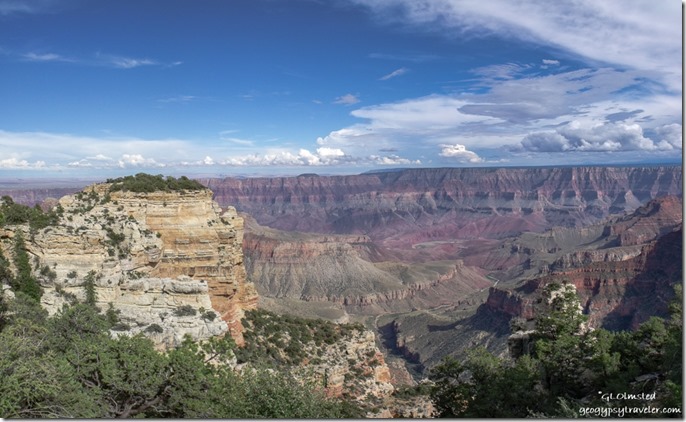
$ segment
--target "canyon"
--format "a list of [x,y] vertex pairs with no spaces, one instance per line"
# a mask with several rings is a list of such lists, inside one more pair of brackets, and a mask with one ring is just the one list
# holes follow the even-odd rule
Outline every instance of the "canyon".
[[[505,356],[511,318],[535,319],[539,287],[564,279],[575,283],[592,325],[615,329],[631,329],[651,315],[665,315],[673,284],[681,280],[681,266],[656,262],[654,257],[680,244],[682,169],[677,166],[648,166],[644,167],[590,167],[458,169],[414,169],[346,176],[321,176],[310,174],[294,177],[201,179],[214,193],[219,204],[233,206],[247,218],[244,249],[249,276],[255,281],[262,303],[274,310],[363,322],[376,329],[389,357],[402,359],[417,378],[445,355],[460,353],[479,344]],[[667,276],[651,286],[640,280],[662,268]]]
[[[243,220],[232,207],[219,208],[208,189],[153,190],[148,193],[114,189],[116,182],[89,185],[75,194],[64,196],[53,204],[54,221],[41,228],[32,223],[4,224],[0,228],[0,253],[9,259],[11,272],[18,273],[19,265],[14,250],[18,240],[22,240],[31,265],[32,276],[40,283],[42,307],[52,316],[77,303],[88,303],[88,285],[92,286],[94,306],[107,315],[115,314],[118,321],[108,330],[113,337],[143,335],[150,339],[160,351],[178,347],[187,337],[199,343],[229,335],[239,347],[246,346],[245,313],[257,309],[258,295],[253,283],[247,280],[243,255]],[[394,390],[384,358],[374,341],[374,333],[359,326],[320,351],[311,344],[298,345],[313,355],[302,367],[291,368],[305,380],[315,370],[331,397],[344,395],[363,402],[368,396],[387,401]],[[11,297],[15,295],[8,279],[0,279],[2,296]],[[3,211],[12,212],[5,205],[13,203],[4,197]],[[315,365],[311,360],[315,355],[320,362]],[[389,409],[398,408],[391,402]]]
[[[157,199],[159,216],[148,218],[133,199],[117,199],[137,221],[146,221],[139,231],[161,232],[162,238],[134,234],[149,243],[147,255],[124,269],[147,272],[162,280],[180,278],[186,283],[208,280],[204,288],[213,290],[209,304],[237,334],[241,332],[237,309],[257,306],[283,314],[323,318],[338,322],[361,322],[377,333],[376,344],[384,351],[393,383],[409,383],[426,375],[426,370],[447,355],[460,355],[465,349],[482,345],[499,355],[506,355],[510,319],[535,320],[540,290],[548,283],[566,281],[574,284],[592,325],[615,329],[632,329],[651,315],[665,315],[674,284],[681,281],[682,168],[678,166],[507,168],[451,168],[411,169],[346,176],[303,175],[294,177],[214,178],[198,179],[213,192],[204,194],[218,216],[197,222],[208,232],[222,226],[226,232],[208,244],[203,236],[184,235],[181,222],[164,219],[174,199]],[[28,205],[60,196],[48,190],[19,194]],[[238,262],[236,245],[241,245],[243,273],[225,274],[220,266]],[[236,308],[220,308],[230,298],[236,298]],[[231,252],[214,250],[230,239]],[[106,238],[105,230],[92,236]],[[223,286],[218,279],[233,280]]]

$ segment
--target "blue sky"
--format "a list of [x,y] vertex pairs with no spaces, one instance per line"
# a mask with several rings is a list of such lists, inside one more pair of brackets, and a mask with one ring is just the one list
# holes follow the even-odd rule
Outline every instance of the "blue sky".
[[676,1],[422,0],[164,0],[0,0],[0,176],[71,176],[92,177],[143,171],[168,174],[267,175],[310,173],[339,174],[394,167],[493,166],[682,162],[682,46],[681,3]]

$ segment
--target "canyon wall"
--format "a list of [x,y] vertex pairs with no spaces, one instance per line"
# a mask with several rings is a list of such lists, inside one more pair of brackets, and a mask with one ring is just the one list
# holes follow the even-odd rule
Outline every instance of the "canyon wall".
[[356,314],[375,314],[389,312],[409,311],[415,308],[424,308],[456,301],[469,294],[493,284],[474,269],[467,267],[459,260],[436,261],[410,264],[388,260],[377,262],[381,254],[368,236],[358,235],[320,235],[311,233],[287,232],[261,226],[246,214],[246,234],[244,239],[245,265],[247,271],[262,297],[294,299],[305,302],[326,302]]
[[682,169],[677,166],[656,167],[574,167],[552,168],[492,168],[470,169],[452,168],[414,169],[346,176],[301,175],[297,177],[201,179],[202,183],[212,189],[219,204],[232,204],[240,211],[251,214],[260,224],[289,231],[350,234],[364,234],[395,248],[402,248],[403,244],[447,238],[503,237],[526,231],[540,231],[555,226],[576,227],[598,222],[609,215],[633,210],[658,195],[682,195]]
[[667,317],[669,301],[674,297],[673,284],[682,281],[682,204],[679,198],[669,196],[652,200],[632,213],[612,220],[588,232],[602,233],[598,238],[577,246],[570,251],[558,250],[557,256],[550,264],[539,267],[537,275],[515,286],[492,287],[484,307],[495,311],[530,320],[536,317],[536,303],[544,287],[551,282],[568,282],[575,286],[591,326],[617,330],[624,329],[635,329],[652,315]]

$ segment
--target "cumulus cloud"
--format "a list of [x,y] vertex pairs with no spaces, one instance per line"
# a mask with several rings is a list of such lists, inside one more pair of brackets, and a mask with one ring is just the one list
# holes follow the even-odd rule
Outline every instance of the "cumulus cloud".
[[82,167],[90,165],[94,167],[120,167],[120,161],[122,166],[142,166],[149,165],[156,167],[163,164],[160,159],[154,160],[146,157],[159,157],[163,160],[171,162],[187,158],[190,151],[197,149],[192,142],[174,139],[162,140],[147,140],[136,138],[102,138],[78,136],[66,134],[39,132],[12,132],[0,130],[0,157],[21,157],[26,160],[48,162],[51,166],[56,165],[75,167]]
[[123,154],[118,161],[118,165],[120,168],[133,167],[164,167],[164,164],[159,163],[155,160],[151,158],[145,158],[140,154]]
[[409,71],[408,69],[403,67],[395,70],[385,75],[378,79],[384,81],[395,77],[400,76],[408,72]]
[[421,165],[421,160],[412,160],[405,158],[400,157],[396,155],[385,156],[381,156],[371,155],[368,160],[374,164],[381,165]]
[[355,157],[347,154],[342,150],[337,148],[321,147],[314,152],[306,149],[301,149],[296,153],[283,150],[270,152],[263,154],[253,154],[235,157],[231,157],[220,164],[231,166],[314,166],[340,165],[343,164],[356,166],[357,165],[400,165],[421,164],[421,160],[413,160],[394,155],[382,156],[376,155],[372,155],[361,157]]
[[586,126],[574,121],[561,127],[554,131],[533,133],[525,136],[520,145],[525,151],[544,152],[585,151],[590,152],[641,151],[670,150],[674,148],[681,148],[680,142],[675,145],[674,141],[681,135],[681,125],[667,125],[657,130],[660,139],[652,139],[644,136],[642,127],[637,124],[629,124],[621,122],[615,123],[598,124],[591,126]]
[[74,168],[145,168],[164,167],[165,165],[151,158],[146,158],[140,154],[122,154],[119,159],[114,159],[100,154],[99,154],[93,157],[87,157],[67,163],[67,167]]
[[46,163],[43,161],[38,161],[31,163],[26,160],[14,157],[6,159],[0,160],[0,169],[38,169],[46,167]]
[[335,104],[350,105],[360,102],[358,96],[349,93],[342,96],[336,98],[334,101]]
[[320,156],[325,157],[341,157],[345,156],[345,154],[341,149],[335,148],[322,147],[317,149],[317,152]]
[[465,146],[460,144],[454,144],[450,145],[444,144],[440,146],[442,151],[438,154],[443,157],[453,158],[460,162],[480,163],[485,161],[480,157],[475,152],[467,150]]
[[220,164],[235,166],[315,166],[339,164],[352,161],[352,157],[347,156],[342,150],[338,149],[322,147],[317,149],[314,153],[302,147],[296,154],[285,150],[268,152],[264,154],[253,154],[228,158]]
[[682,125],[675,123],[673,124],[664,125],[655,129],[656,135],[659,140],[658,146],[662,149],[669,149],[668,144],[675,149],[682,149],[683,147]]

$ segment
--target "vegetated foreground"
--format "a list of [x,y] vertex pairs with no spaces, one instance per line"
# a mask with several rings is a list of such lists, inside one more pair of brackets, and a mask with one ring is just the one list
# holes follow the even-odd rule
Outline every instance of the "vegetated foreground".
[[[275,370],[265,382],[303,386],[289,390],[330,415],[402,416],[541,417],[600,416],[588,412],[619,412],[621,407],[646,408],[660,416],[681,415],[681,308],[670,305],[682,279],[681,205],[679,196],[682,176],[677,168],[481,170],[430,169],[387,175],[364,175],[338,179],[313,176],[248,182],[247,196],[236,199],[237,206],[254,211],[257,222],[246,216],[245,259],[248,279],[237,277],[244,265],[217,238],[241,243],[243,220],[230,210],[222,214],[200,187],[160,176],[137,175],[128,182],[153,178],[156,191],[127,187],[123,179],[64,201],[49,214],[3,200],[3,279],[7,282],[2,335],[14,335],[13,327],[24,323],[15,307],[29,306],[27,296],[39,299],[52,315],[36,325],[54,324],[70,312],[80,314],[96,307],[105,312],[103,342],[144,342],[163,360],[184,353],[209,364],[203,371],[199,365],[185,374],[210,373],[220,366],[242,385],[266,366]],[[186,388],[174,367],[166,366],[167,375],[154,394],[140,398],[117,392],[109,415],[167,416],[192,414],[194,405],[183,403],[189,413],[166,411],[175,390]],[[70,269],[47,244],[52,230],[89,252],[86,266]],[[340,325],[252,310],[258,299],[247,280],[255,281],[261,304],[281,313],[359,321],[379,330],[381,354],[372,333],[359,324]],[[11,395],[7,415],[30,415],[44,403],[16,390],[16,382],[0,383]],[[79,399],[63,405],[86,408],[91,397],[112,397],[90,378],[76,376],[73,386]],[[282,231],[299,211],[318,233]],[[213,384],[214,374],[201,384],[200,391],[222,395],[242,393]],[[38,341],[46,346],[30,356],[52,356],[54,341]],[[253,414],[276,416],[270,404],[260,403]],[[21,374],[20,364],[3,360],[7,374]],[[205,415],[233,415],[224,407],[209,407]],[[352,196],[335,183],[342,180],[358,189]],[[243,347],[218,338],[228,331]],[[75,361],[69,360],[58,370],[70,375]],[[417,384],[406,371],[431,378]],[[279,405],[283,415],[308,416]],[[332,193],[320,197],[312,191],[324,187]],[[221,188],[215,186],[215,199],[222,201]],[[355,220],[349,233],[342,222]],[[101,346],[94,350],[115,350],[118,346]],[[332,225],[319,227],[323,215]],[[600,327],[633,331],[613,333]],[[180,224],[195,214],[204,217]],[[284,380],[285,369],[295,375]]]

